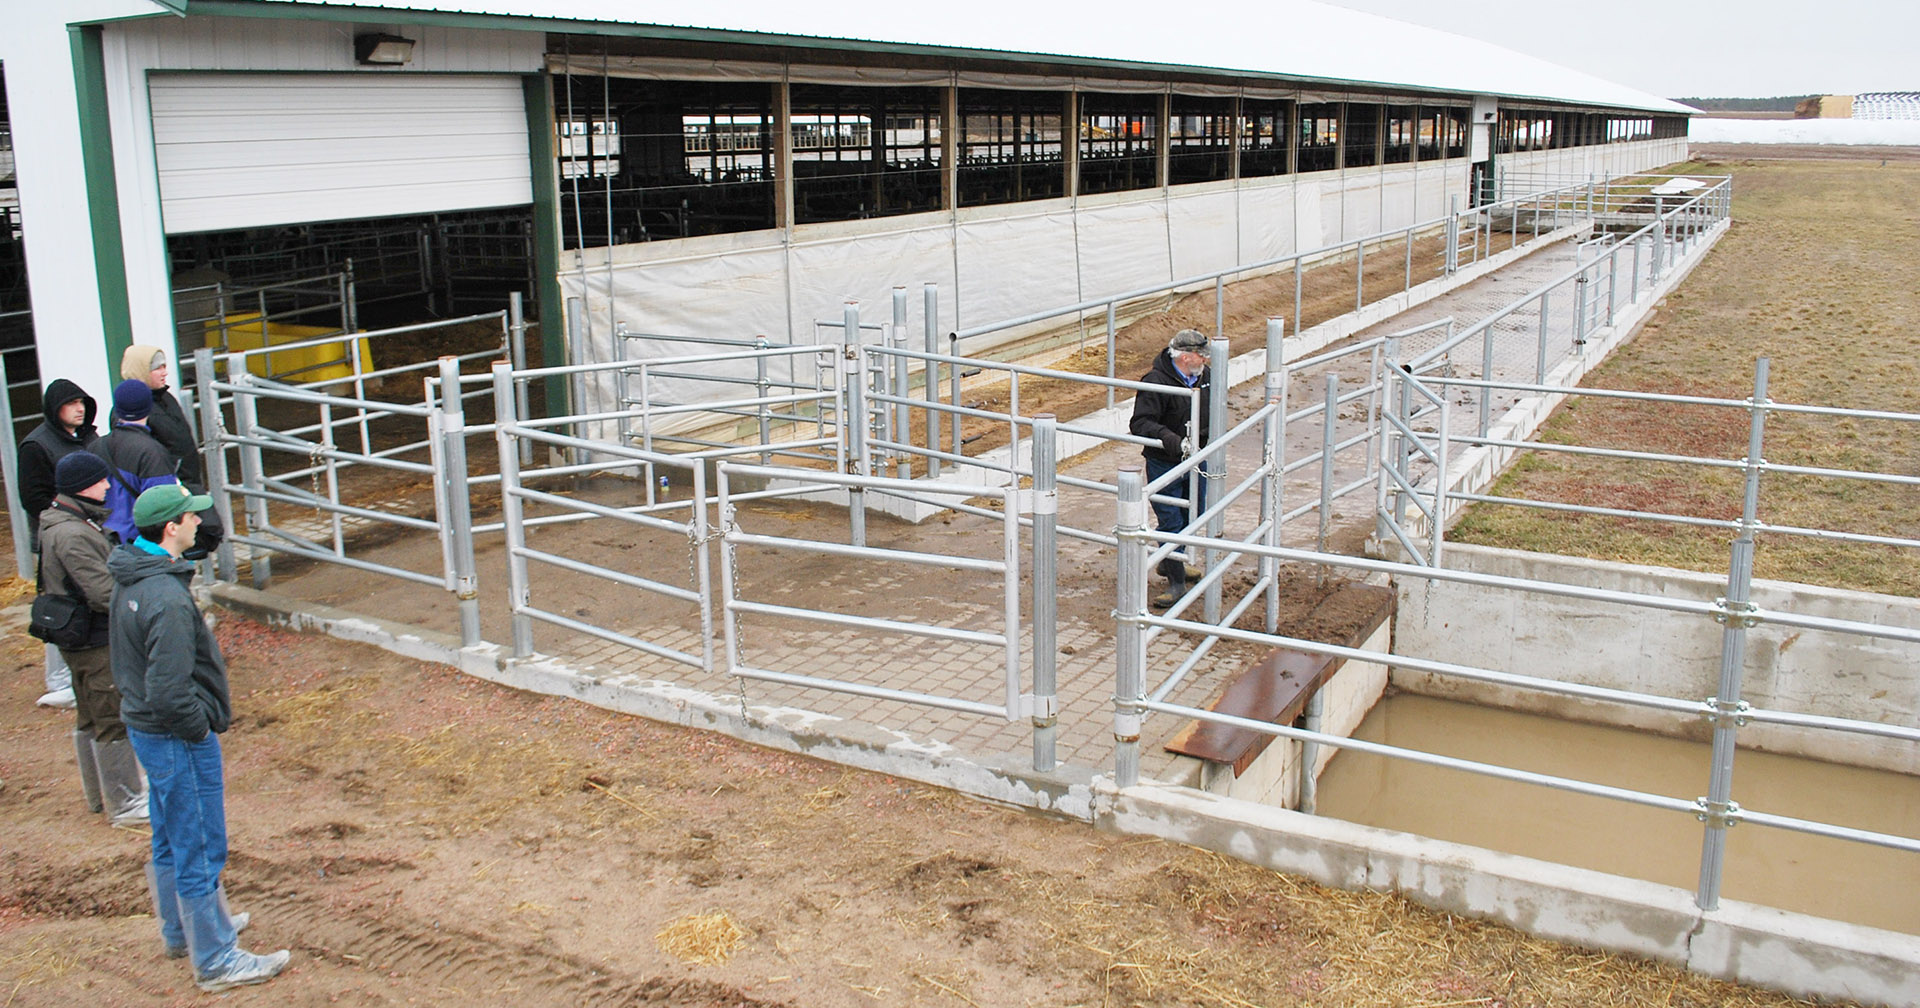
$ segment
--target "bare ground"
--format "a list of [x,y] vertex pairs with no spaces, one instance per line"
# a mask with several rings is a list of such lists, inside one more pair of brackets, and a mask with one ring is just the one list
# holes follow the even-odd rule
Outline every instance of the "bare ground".
[[[226,1003],[272,1005],[670,1004],[687,1006],[1312,1005],[1789,1005],[1797,1001],[1622,957],[1591,954],[1411,905],[1392,895],[1338,892],[1185,847],[982,805],[950,793],[485,683],[381,651],[223,618],[216,630],[231,663],[238,719],[225,738],[234,854],[226,876],[237,905],[255,913],[245,944],[295,950],[289,972],[270,984],[221,996]],[[156,1006],[202,1003],[180,962],[163,959],[140,875],[145,833],[111,829],[83,811],[67,741],[71,715],[36,709],[39,650],[15,632],[0,652],[11,673],[1,701],[0,1005]]]

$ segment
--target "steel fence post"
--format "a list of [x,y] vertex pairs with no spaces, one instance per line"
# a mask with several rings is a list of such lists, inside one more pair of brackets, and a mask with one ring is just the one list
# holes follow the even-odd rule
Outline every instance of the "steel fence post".
[[357,288],[353,260],[349,258],[343,261],[343,316],[348,334],[359,330],[357,302]]
[[[941,412],[938,408],[940,364],[928,359],[923,377],[924,397],[930,407],[926,411],[926,444],[934,453],[940,449],[943,420]],[[923,285],[923,312],[924,350],[929,356],[938,352],[938,284],[928,282]],[[929,476],[936,478],[941,475],[942,460],[930,454],[928,462]]]
[[1616,242],[1610,249],[1606,260],[1608,264],[1606,326],[1611,327],[1615,325],[1617,306],[1617,293],[1618,246]]
[[763,450],[760,455],[762,465],[771,465],[772,453],[767,449],[771,441],[771,406],[768,400],[770,389],[769,359],[764,353],[770,346],[770,341],[763,335],[756,335],[753,346],[755,350],[763,352],[756,356],[756,394],[760,401],[757,411],[757,425],[759,442]]
[[[1228,400],[1231,389],[1229,339],[1224,335],[1215,335],[1209,343],[1211,380],[1208,422],[1209,440],[1223,436],[1228,429]],[[1204,495],[1209,507],[1218,503],[1224,490],[1229,469],[1226,451],[1212,453],[1202,466],[1202,485],[1206,487]],[[1222,580],[1215,579],[1204,595],[1204,614],[1209,622],[1218,621]],[[1207,523],[1205,533],[1210,539],[1222,538],[1225,517],[1217,512]],[[1224,551],[1209,546],[1205,560],[1209,571],[1225,559]],[[1189,498],[1190,508],[1199,502]],[[1197,517],[1198,509],[1189,512]]]
[[1224,275],[1219,275],[1214,278],[1215,312],[1215,322],[1213,335],[1217,337],[1225,337],[1225,286]]
[[[957,408],[962,402],[962,368],[957,364],[949,364],[950,403]],[[950,455],[961,458],[963,445],[961,417],[957,413],[953,415],[950,427]],[[960,359],[958,333],[949,333],[949,357]]]
[[1364,240],[1356,241],[1356,288],[1355,311],[1359,311],[1364,305]]
[[1117,573],[1115,691],[1114,700],[1115,784],[1122,789],[1137,785],[1140,774],[1140,738],[1144,712],[1145,636],[1138,619],[1144,614],[1146,599],[1146,560],[1149,549],[1143,535],[1148,511],[1142,464],[1136,463],[1121,467],[1118,472]]
[[[1337,436],[1338,405],[1340,378],[1338,374],[1330,372],[1324,376],[1323,430],[1320,465],[1320,497],[1315,550],[1325,553],[1330,521],[1334,478],[1334,459]],[[1324,575],[1324,565],[1320,570]]]
[[[1319,744],[1311,740],[1302,740],[1300,746],[1300,756],[1297,811],[1310,815],[1317,814],[1317,781],[1316,766],[1318,759]],[[1303,712],[1303,728],[1309,731],[1321,731],[1324,708],[1323,689],[1314,689],[1308,697]]]
[[[892,432],[889,440],[899,444],[911,443],[911,420],[909,408],[905,402],[911,392],[907,358],[901,352],[906,348],[907,318],[907,289],[903,285],[892,288],[892,325],[888,332],[888,346],[893,351],[891,365],[892,397],[897,401],[887,406]],[[911,479],[910,455],[897,449],[889,449],[895,456],[898,479]]]
[[[1106,303],[1105,320],[1105,337],[1106,377],[1111,380],[1115,377],[1117,341],[1116,308],[1114,302],[1110,301]],[[1116,400],[1116,388],[1110,384],[1106,388],[1106,408],[1110,410],[1114,408]]]
[[1048,773],[1056,767],[1057,703],[1057,525],[1058,502],[1056,474],[1058,452],[1056,416],[1050,412],[1034,417],[1031,439],[1032,478],[1032,581],[1031,620],[1033,631],[1033,689],[1031,719],[1033,730],[1034,770]]
[[529,574],[524,551],[526,545],[523,506],[519,496],[521,448],[515,445],[513,429],[523,417],[518,414],[513,373],[506,362],[493,362],[492,370],[496,442],[500,460],[502,516],[507,564],[512,656],[525,659],[533,653],[532,619],[525,613],[530,604]]
[[[509,293],[509,326],[511,365],[515,372],[527,369],[525,342],[527,327],[523,312],[523,293],[516,290]],[[515,418],[524,419],[531,415],[529,391],[525,383],[513,383],[515,394],[513,401]],[[529,466],[532,462],[533,442],[523,439],[518,447],[520,464]],[[357,361],[359,355],[356,350],[354,356]]]
[[1549,331],[1550,291],[1543,291],[1539,300],[1538,342],[1536,360],[1536,383],[1543,383],[1547,366]]
[[481,643],[475,555],[473,541],[470,500],[467,485],[468,474],[465,441],[466,436],[458,357],[448,355],[439,358],[440,385],[439,408],[444,449],[440,455],[444,471],[437,476],[443,485],[448,514],[443,517],[448,526],[453,554],[451,558],[455,579],[454,589],[458,604],[462,647],[470,647]]
[[[226,372],[230,383],[237,387],[234,397],[235,431],[240,440],[241,486],[249,491],[259,491],[264,485],[264,469],[260,449],[256,441],[257,405],[255,397],[248,389],[252,382],[252,375],[247,369],[243,354],[228,355]],[[262,537],[269,528],[267,500],[252,493],[246,493],[245,506],[249,536]],[[251,578],[254,588],[265,589],[271,580],[271,564],[269,551],[256,547],[249,547]]]
[[1753,397],[1750,401],[1749,442],[1744,467],[1743,509],[1738,534],[1731,546],[1726,596],[1719,603],[1715,619],[1723,625],[1720,672],[1716,695],[1704,703],[1713,726],[1708,795],[1695,801],[1705,826],[1696,903],[1703,911],[1718,909],[1725,858],[1726,830],[1738,821],[1740,808],[1731,798],[1733,766],[1736,753],[1737,733],[1746,704],[1741,697],[1747,630],[1755,624],[1755,607],[1750,599],[1760,479],[1764,466],[1763,446],[1770,358],[1762,357],[1756,361]]
[[1413,252],[1416,230],[1410,226],[1407,230],[1405,254],[1403,291],[1410,291],[1412,284],[1412,274]]
[[[842,430],[847,449],[847,468],[849,473],[863,476],[870,475],[866,436],[868,418],[865,392],[866,368],[860,337],[858,301],[847,301],[843,307],[842,382],[845,406],[842,412]],[[853,545],[864,546],[866,542],[864,489],[856,486],[849,488],[849,504],[850,540]]]
[[1296,337],[1301,334],[1303,324],[1302,311],[1302,296],[1303,282],[1301,258],[1297,251],[1293,259],[1294,296],[1293,301],[1294,332]]
[[[233,584],[237,579],[237,569],[231,536],[235,529],[228,482],[227,462],[221,433],[223,429],[217,396],[212,387],[215,380],[212,349],[203,347],[195,350],[193,355],[195,372],[196,404],[199,411],[203,461],[207,478],[207,488],[214,498],[216,509],[229,536],[220,542],[216,556],[216,572],[220,580]],[[4,372],[0,369],[0,379],[4,379]]]
[[[1287,394],[1290,372],[1284,360],[1285,319],[1271,318],[1267,321],[1266,401],[1275,411],[1270,421],[1265,448],[1267,476],[1263,483],[1262,514],[1267,524],[1265,545],[1278,548],[1282,543],[1281,521],[1285,512],[1284,501],[1285,433]],[[1277,570],[1279,561],[1270,556],[1261,556],[1261,576],[1268,582],[1265,630],[1269,633],[1277,633],[1279,597]]]
[[[1495,361],[1494,326],[1489,324],[1482,327],[1483,337],[1483,349],[1480,375],[1481,381],[1492,382]],[[1492,388],[1482,387],[1478,393],[1478,433],[1480,437],[1487,437],[1490,428]]]
[[1453,275],[1459,267],[1459,240],[1460,230],[1459,195],[1449,196],[1449,213],[1446,224],[1445,233],[1446,248],[1444,252],[1444,273],[1449,276]]

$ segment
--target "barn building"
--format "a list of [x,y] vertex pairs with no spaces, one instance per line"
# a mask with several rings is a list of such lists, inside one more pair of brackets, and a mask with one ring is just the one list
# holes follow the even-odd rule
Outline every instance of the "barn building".
[[895,284],[940,283],[942,326],[953,328],[1412,225],[1492,195],[1502,178],[1617,176],[1684,159],[1689,108],[1473,40],[1309,2],[1164,10],[1159,28],[1129,17],[1086,19],[1024,5],[957,5],[904,18],[895,4],[741,5],[705,10],[606,0],[479,0],[303,3],[286,0],[5,0],[8,29],[0,38],[11,158],[6,245],[10,378],[17,386],[64,374],[103,394],[125,345],[145,342],[187,356],[203,339],[188,291],[212,278],[240,287],[337,270],[350,259],[364,326],[499,306],[509,290],[523,291],[548,361],[618,353],[616,329],[808,340],[846,299],[881,300]]

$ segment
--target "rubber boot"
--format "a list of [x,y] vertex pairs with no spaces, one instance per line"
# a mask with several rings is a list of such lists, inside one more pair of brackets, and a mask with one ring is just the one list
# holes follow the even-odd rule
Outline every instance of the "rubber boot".
[[110,824],[117,826],[147,821],[149,817],[147,782],[131,743],[122,739],[107,743],[93,742],[94,760],[98,768],[100,786]]
[[180,916],[175,877],[171,869],[161,870],[150,860],[144,867],[156,918],[160,925],[166,958],[183,958],[188,955],[187,942]]
[[1186,592],[1187,578],[1184,563],[1177,557],[1169,557],[1160,561],[1157,569],[1158,573],[1167,579],[1167,586],[1161,594],[1152,599],[1151,603],[1154,608],[1165,609],[1174,605]]
[[179,908],[195,972],[196,984],[202,991],[217,992],[239,986],[262,983],[272,978],[282,971],[290,958],[290,951],[284,949],[265,955],[256,955],[238,948],[234,922],[227,914],[220,890],[216,890],[199,897],[178,897]]
[[93,813],[100,813],[104,810],[99,773],[94,753],[94,742],[91,732],[75,728],[72,735],[81,782],[89,811]]
[[[236,936],[247,928],[250,922],[250,914],[246,912],[235,914],[231,912],[223,882],[216,890],[221,912],[226,915],[229,923]],[[188,957],[189,951],[183,935],[167,941],[165,952],[166,958],[177,959]],[[150,884],[152,880],[152,868],[150,864],[148,868]],[[174,899],[169,888],[169,901]],[[175,927],[177,931],[179,927],[176,921]],[[177,908],[177,903],[173,904]]]

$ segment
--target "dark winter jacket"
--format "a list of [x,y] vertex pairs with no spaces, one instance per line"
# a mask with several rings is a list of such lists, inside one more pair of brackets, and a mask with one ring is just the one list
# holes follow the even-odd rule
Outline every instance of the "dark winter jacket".
[[131,542],[137,535],[132,516],[133,505],[139,494],[152,486],[178,483],[173,458],[147,428],[136,424],[116,423],[109,433],[95,441],[90,449],[107,462],[112,471],[109,476],[106,503],[108,515],[105,525],[123,543]]
[[224,660],[191,595],[190,582],[195,569],[191,562],[174,558],[143,540],[117,546],[109,556],[108,567],[116,583],[111,602],[110,655],[114,678],[121,695],[121,717],[129,728],[149,733],[171,735],[194,744],[214,733],[224,732],[231,723],[231,702]]
[[[93,423],[96,413],[96,402],[74,382],[61,378],[48,383],[43,398],[43,422],[36,426],[21,443],[18,456],[18,498],[24,514],[37,517],[49,507],[56,496],[55,469],[60,458],[74,451],[85,449],[95,442],[98,436]],[[85,413],[81,425],[71,432],[58,422],[59,408],[77,399],[85,401]],[[30,540],[38,550],[38,525],[30,525]]]
[[[204,493],[203,471],[198,446],[183,407],[167,386],[152,390],[153,400],[152,410],[147,419],[148,431],[167,451],[175,466],[175,471],[180,481],[196,493]],[[117,411],[110,411],[110,428],[121,423]]]
[[104,505],[63,493],[40,517],[38,524],[41,545],[40,572],[47,593],[72,597],[75,591],[95,614],[89,648],[106,646],[108,621],[106,615],[115,584],[106,564],[112,545],[101,524],[106,516]]
[[[1143,391],[1137,394],[1129,427],[1130,434],[1160,441],[1160,446],[1143,448],[1144,457],[1174,464],[1181,460],[1180,443],[1188,438],[1191,403],[1186,383],[1173,363],[1170,351],[1163,349],[1155,358],[1149,371],[1140,381],[1169,386],[1178,391],[1166,393]],[[1198,422],[1200,435],[1191,443],[1193,448],[1204,446],[1209,440],[1210,368],[1203,368],[1194,386],[1200,392]]]

